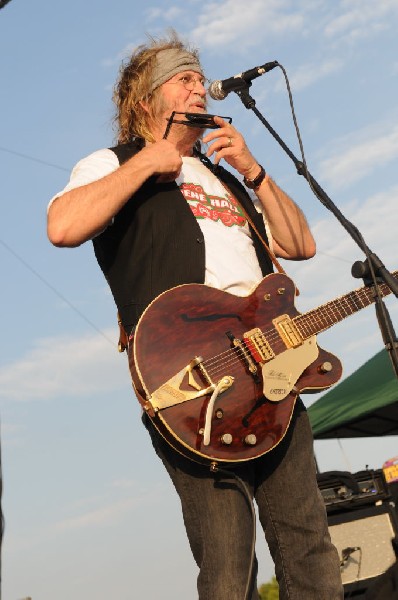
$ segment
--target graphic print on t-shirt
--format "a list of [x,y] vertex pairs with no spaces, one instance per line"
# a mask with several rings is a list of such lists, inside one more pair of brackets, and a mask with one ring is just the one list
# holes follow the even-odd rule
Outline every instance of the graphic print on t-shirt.
[[234,197],[225,190],[225,196],[212,195],[207,194],[201,185],[192,183],[181,183],[180,188],[183,195],[189,204],[194,216],[198,219],[209,219],[213,221],[220,221],[224,226],[231,227],[236,225],[241,227],[246,225],[246,219],[240,206]]

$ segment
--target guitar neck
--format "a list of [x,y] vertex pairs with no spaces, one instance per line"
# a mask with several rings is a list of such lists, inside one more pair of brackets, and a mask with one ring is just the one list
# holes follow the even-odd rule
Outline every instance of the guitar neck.
[[[312,336],[328,329],[339,322],[375,302],[373,287],[365,286],[356,290],[352,291],[317,308],[313,309],[294,318],[294,322],[304,340]],[[379,288],[381,296],[387,296],[392,292],[386,284],[379,284]],[[393,276],[397,278],[398,271],[394,271]]]

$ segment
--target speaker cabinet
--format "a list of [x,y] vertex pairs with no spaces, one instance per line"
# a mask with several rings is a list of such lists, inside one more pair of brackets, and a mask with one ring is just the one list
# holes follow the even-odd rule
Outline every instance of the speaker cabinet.
[[358,587],[358,582],[369,583],[375,578],[384,573],[395,563],[396,559],[393,543],[393,539],[397,536],[398,526],[394,509],[388,502],[380,505],[375,505],[364,508],[350,510],[336,514],[328,514],[328,521],[331,538],[339,553],[341,564],[341,575],[344,586]]

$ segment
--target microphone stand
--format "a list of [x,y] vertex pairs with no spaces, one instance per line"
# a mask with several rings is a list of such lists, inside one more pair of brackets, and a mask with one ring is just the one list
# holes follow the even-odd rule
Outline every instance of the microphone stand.
[[386,349],[389,353],[395,374],[398,379],[398,340],[388,311],[379,290],[378,284],[384,282],[398,299],[398,282],[395,278],[386,268],[380,259],[371,250],[366,244],[361,233],[341,212],[314,178],[308,170],[306,165],[303,161],[299,161],[256,107],[254,98],[248,93],[252,82],[247,82],[243,79],[237,79],[236,89],[233,90],[238,96],[246,108],[251,109],[294,163],[298,174],[304,176],[314,194],[327,209],[332,212],[366,256],[364,261],[356,261],[353,265],[351,271],[354,278],[362,278],[367,287],[373,286],[373,292],[375,299],[376,314],[384,343]]

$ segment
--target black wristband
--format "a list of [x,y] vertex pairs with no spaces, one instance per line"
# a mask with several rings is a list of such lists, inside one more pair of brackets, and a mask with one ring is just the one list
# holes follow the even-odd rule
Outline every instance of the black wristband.
[[244,177],[243,181],[246,187],[250,189],[255,189],[259,187],[263,181],[266,176],[266,173],[262,165],[258,165],[260,166],[260,170],[259,174],[255,178],[251,180]]

